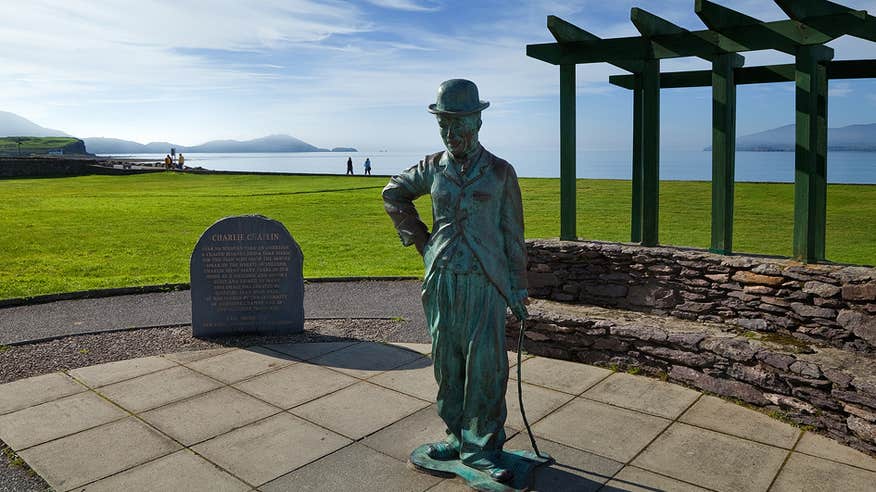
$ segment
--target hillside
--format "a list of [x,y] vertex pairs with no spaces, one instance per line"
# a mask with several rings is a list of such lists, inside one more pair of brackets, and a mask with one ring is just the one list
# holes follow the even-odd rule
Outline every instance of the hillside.
[[72,137],[0,137],[0,155],[16,155],[47,154],[53,151],[63,151],[64,154],[87,154],[86,146],[83,141]]
[[[837,151],[859,151],[876,152],[876,123],[870,124],[851,125],[843,127],[828,129],[828,150]],[[795,125],[791,124],[765,131],[743,136],[737,138],[736,145],[736,151],[793,151],[795,147]],[[707,146],[705,150],[709,150],[712,148]]]
[[58,136],[69,137],[71,136],[63,131],[46,128],[38,125],[25,118],[13,113],[4,111],[0,111],[0,137],[17,136],[24,136],[45,137]]
[[[283,152],[328,152],[328,149],[320,148],[288,135],[272,135],[247,141],[229,140],[216,140],[193,146],[184,146],[167,142],[151,142],[147,144],[124,140],[100,137],[92,137],[83,139],[90,152],[104,155],[137,154],[156,153],[161,154],[168,153],[172,147],[182,153],[260,153]],[[355,151],[355,149],[343,148],[347,151]]]

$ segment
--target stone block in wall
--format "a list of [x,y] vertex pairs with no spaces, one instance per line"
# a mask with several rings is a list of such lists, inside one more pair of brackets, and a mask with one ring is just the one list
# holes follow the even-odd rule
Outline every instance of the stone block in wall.
[[553,272],[547,272],[527,271],[527,279],[530,289],[537,289],[545,287],[551,287],[558,286],[560,283],[559,279]]
[[748,362],[753,360],[755,355],[759,350],[750,344],[749,340],[731,337],[709,337],[700,343],[700,347],[732,360],[742,362]]
[[876,300],[876,282],[869,282],[865,284],[853,284],[842,286],[842,299],[849,301],[871,301]]
[[785,280],[779,276],[775,276],[758,274],[743,270],[739,270],[732,276],[732,280],[745,284],[756,284],[770,286],[780,286]]
[[770,403],[764,396],[762,391],[749,384],[731,380],[717,378],[684,366],[673,365],[669,373],[670,379],[676,380],[690,385],[703,390],[740,399],[749,403],[762,406]]
[[853,415],[850,415],[847,420],[848,428],[858,437],[871,444],[876,444],[876,424],[872,423]]
[[583,290],[588,294],[594,296],[614,298],[622,298],[627,295],[628,289],[626,285],[621,285],[609,283],[603,283],[605,284],[585,285]]
[[627,301],[630,305],[653,307],[659,309],[664,309],[671,308],[679,303],[679,296],[677,291],[671,288],[651,283],[642,285],[635,285],[630,287],[627,296]]
[[800,316],[811,318],[836,318],[837,314],[835,310],[827,308],[822,308],[798,302],[791,303],[791,309]]
[[840,312],[836,319],[837,323],[842,327],[867,341],[871,345],[876,347],[876,316],[873,316],[849,309],[845,309]]
[[817,281],[809,281],[804,284],[802,290],[803,292],[815,295],[824,298],[829,298],[841,293],[841,288],[837,286]]

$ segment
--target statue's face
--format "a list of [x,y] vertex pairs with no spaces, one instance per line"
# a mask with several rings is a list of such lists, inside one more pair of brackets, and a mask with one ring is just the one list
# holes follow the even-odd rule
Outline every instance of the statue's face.
[[471,155],[478,146],[478,133],[482,123],[480,113],[476,113],[469,115],[461,116],[437,115],[441,136],[446,148],[455,158],[462,159],[466,158]]

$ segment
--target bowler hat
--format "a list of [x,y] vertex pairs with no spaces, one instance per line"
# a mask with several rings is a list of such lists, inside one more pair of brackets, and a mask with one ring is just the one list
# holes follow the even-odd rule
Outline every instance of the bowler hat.
[[461,116],[479,112],[487,108],[490,103],[486,101],[479,100],[479,96],[477,86],[471,81],[463,79],[450,79],[442,83],[438,89],[436,103],[428,106],[428,112],[435,114],[441,114],[453,116]]

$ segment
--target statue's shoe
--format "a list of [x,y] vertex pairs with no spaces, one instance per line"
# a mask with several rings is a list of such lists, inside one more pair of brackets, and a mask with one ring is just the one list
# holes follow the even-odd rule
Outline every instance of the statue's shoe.
[[499,467],[495,467],[487,470],[491,478],[496,481],[502,483],[507,483],[513,480],[513,472],[507,469]]
[[432,443],[426,446],[426,452],[429,457],[436,460],[450,460],[459,458],[459,454],[457,448],[446,442],[440,442]]
[[514,476],[511,470],[500,465],[500,462],[497,455],[496,457],[482,457],[478,459],[464,464],[470,467],[481,471],[488,474],[494,481],[502,483],[507,483],[513,480]]

